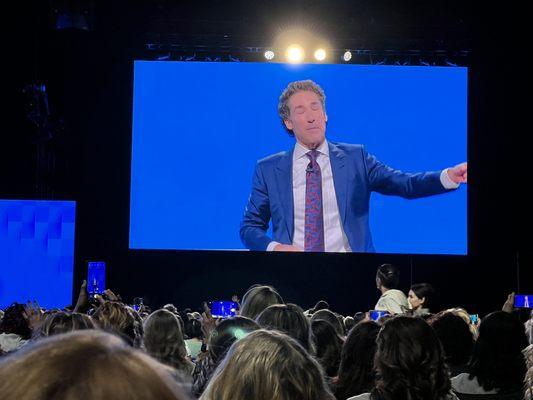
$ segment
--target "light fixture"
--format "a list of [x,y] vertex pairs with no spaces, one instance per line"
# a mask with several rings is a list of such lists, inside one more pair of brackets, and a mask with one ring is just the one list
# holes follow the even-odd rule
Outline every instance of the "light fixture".
[[296,44],[292,44],[294,45],[289,46],[287,50],[286,55],[288,62],[293,63],[301,63],[304,57],[304,51],[302,47]]
[[317,49],[314,53],[314,56],[317,61],[324,61],[326,57],[326,52],[324,49],[320,48],[321,49]]

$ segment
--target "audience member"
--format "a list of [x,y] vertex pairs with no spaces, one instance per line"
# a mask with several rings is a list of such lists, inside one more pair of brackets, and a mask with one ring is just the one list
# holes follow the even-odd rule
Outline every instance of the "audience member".
[[391,264],[384,264],[377,268],[376,279],[376,283],[377,289],[381,291],[382,294],[374,308],[376,310],[383,310],[388,312],[391,314],[401,314],[406,312],[409,307],[405,294],[401,291],[397,289],[399,282],[400,273],[397,267]]
[[250,334],[233,344],[223,361],[216,370],[200,400],[329,400],[334,399],[324,380],[320,366],[316,362],[297,341],[282,333],[274,331],[258,330]]
[[275,304],[283,304],[284,302],[282,298],[279,294],[273,287],[265,285],[257,285],[250,288],[243,297],[240,311],[240,315],[251,319],[255,320],[260,313],[269,306]]

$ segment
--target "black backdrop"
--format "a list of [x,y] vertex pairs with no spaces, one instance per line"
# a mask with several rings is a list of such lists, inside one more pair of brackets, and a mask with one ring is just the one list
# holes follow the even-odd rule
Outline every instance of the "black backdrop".
[[[339,312],[350,313],[371,308],[379,295],[374,285],[375,266],[391,261],[401,267],[401,288],[407,290],[411,282],[431,281],[440,293],[438,306],[464,305],[481,314],[500,307],[509,291],[532,292],[531,255],[527,233],[529,212],[526,200],[531,172],[527,170],[527,137],[531,132],[527,107],[530,79],[524,59],[527,27],[523,10],[499,7],[481,9],[472,1],[347,2],[285,2],[267,1],[254,6],[244,2],[217,1],[175,5],[169,1],[157,0],[133,4],[122,1],[86,1],[93,23],[91,32],[52,29],[55,7],[69,2],[21,1],[11,16],[13,49],[3,50],[11,70],[6,81],[4,96],[8,101],[4,111],[0,157],[0,198],[30,198],[75,199],[78,203],[76,241],[75,289],[86,274],[84,263],[88,258],[108,261],[108,285],[128,300],[141,295],[154,307],[172,301],[180,307],[198,308],[202,300],[229,298],[234,293],[241,295],[253,283],[269,283],[278,288],[285,300],[307,307],[323,297]],[[221,34],[230,31],[233,37],[262,37],[288,26],[288,20],[296,20],[323,32],[336,25],[335,33],[363,37],[378,48],[422,38],[421,47],[441,39],[441,48],[457,48],[457,43],[471,51],[465,63],[470,69],[468,158],[469,162],[469,253],[468,257],[364,254],[273,254],[242,252],[128,251],[129,197],[133,59],[152,56],[144,50],[148,33]],[[38,175],[34,127],[28,122],[21,90],[26,83],[37,80],[47,84],[51,111],[60,129],[54,138],[40,145],[53,161],[44,174]]]

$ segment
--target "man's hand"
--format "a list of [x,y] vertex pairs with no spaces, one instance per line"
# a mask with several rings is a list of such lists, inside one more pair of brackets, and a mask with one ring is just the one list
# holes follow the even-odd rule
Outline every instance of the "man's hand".
[[273,251],[280,252],[303,252],[303,249],[300,248],[296,246],[290,245],[279,244],[274,247]]
[[449,178],[455,183],[467,183],[467,163],[465,162],[460,164],[459,164],[451,168],[448,168],[447,173]]

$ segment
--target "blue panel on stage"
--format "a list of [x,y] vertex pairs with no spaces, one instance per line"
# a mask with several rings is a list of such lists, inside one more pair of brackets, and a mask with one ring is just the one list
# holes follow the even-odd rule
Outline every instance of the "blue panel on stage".
[[[134,249],[244,249],[239,237],[239,226],[250,191],[253,172],[257,159],[294,147],[294,140],[284,131],[277,113],[278,97],[290,81],[311,78],[325,90],[328,121],[326,137],[329,141],[364,144],[367,151],[389,166],[408,172],[435,171],[467,161],[467,69],[462,67],[393,66],[316,64],[294,65],[271,63],[228,63],[135,61],[129,246]],[[467,190],[464,184],[459,190],[443,195],[415,200],[372,194],[370,209],[370,223],[376,251],[382,253],[435,254],[467,254]]]
[[75,213],[76,203],[72,201],[10,200],[0,200],[0,308],[5,308],[15,301],[23,303],[29,300],[36,300],[45,308],[63,308],[71,303],[73,278]]

